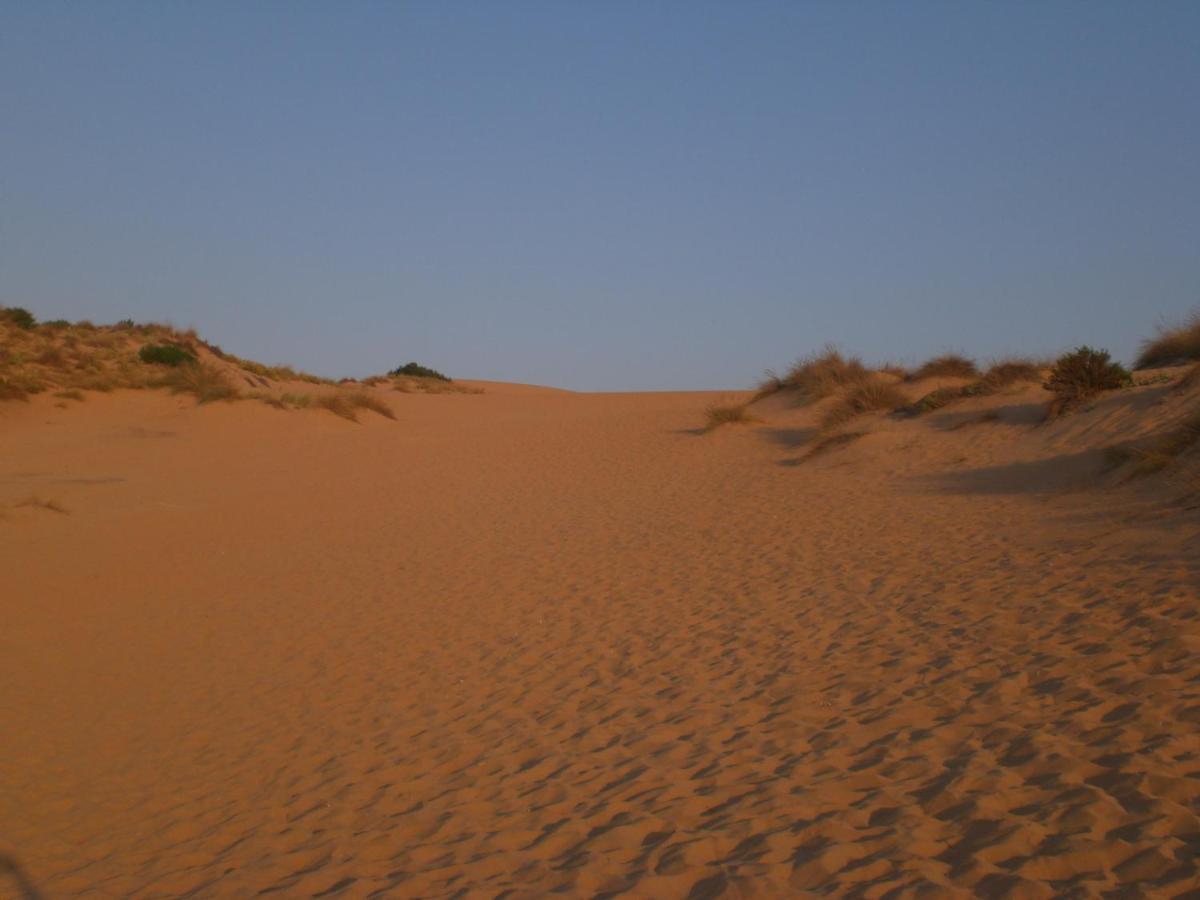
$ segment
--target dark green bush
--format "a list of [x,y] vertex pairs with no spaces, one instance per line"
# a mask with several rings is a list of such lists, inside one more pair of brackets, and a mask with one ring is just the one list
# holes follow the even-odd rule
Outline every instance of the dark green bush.
[[405,376],[431,378],[444,381],[451,381],[449,377],[435,370],[419,364],[415,362],[409,362],[404,365],[388,372],[388,376]]
[[149,344],[143,346],[139,352],[139,358],[146,363],[170,366],[177,366],[196,363],[197,359],[194,355],[184,348],[174,345],[157,345]]
[[41,323],[42,327],[50,329],[59,330],[71,327],[71,324],[68,320],[62,319],[57,319]]
[[16,307],[10,307],[8,308],[0,308],[0,317],[8,320],[20,328],[28,330],[33,328],[37,325],[36,318],[27,309]]
[[1044,387],[1057,395],[1050,412],[1061,412],[1101,392],[1126,387],[1132,385],[1132,376],[1122,365],[1113,361],[1107,351],[1084,346],[1060,357],[1056,362]]

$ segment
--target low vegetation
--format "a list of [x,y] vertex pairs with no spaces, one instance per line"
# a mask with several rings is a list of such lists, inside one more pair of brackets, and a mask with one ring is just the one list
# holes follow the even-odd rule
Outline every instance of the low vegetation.
[[392,409],[378,397],[365,390],[358,391],[340,391],[315,397],[312,401],[313,406],[327,410],[342,418],[354,422],[358,421],[357,414],[359,410],[368,410],[393,420],[395,415]]
[[918,380],[930,378],[976,378],[980,375],[975,362],[962,356],[954,354],[946,354],[929,360],[907,376],[909,380]]
[[195,355],[183,347],[171,344],[163,345],[147,344],[140,349],[138,354],[141,361],[150,364],[169,366],[179,366],[187,364],[194,364],[198,361]]
[[1145,342],[1135,364],[1135,369],[1142,369],[1184,364],[1190,361],[1200,360],[1200,309],[1180,325],[1161,329],[1156,337]]
[[818,400],[832,395],[843,389],[863,383],[871,379],[872,373],[855,357],[844,357],[838,349],[828,345],[823,351],[800,360],[787,373],[781,381],[784,388],[797,391],[810,401]]
[[388,372],[388,375],[393,377],[402,376],[433,379],[443,381],[452,381],[449,377],[434,369],[433,369],[411,361],[401,366]]
[[739,424],[751,424],[757,421],[749,412],[746,404],[735,404],[718,402],[707,407],[705,411],[706,424],[705,431],[711,431],[724,425]]
[[174,393],[187,393],[195,397],[198,403],[233,400],[239,398],[239,392],[225,373],[213,366],[202,363],[192,363],[176,367],[159,381],[158,385],[166,387]]
[[1042,378],[1042,367],[1032,361],[1021,359],[1008,359],[992,365],[984,375],[973,383],[959,387],[940,387],[922,397],[903,411],[910,415],[922,415],[935,411],[962,399],[996,394],[1015,384],[1022,382],[1039,382]]
[[1056,395],[1048,410],[1048,416],[1058,415],[1081,404],[1105,391],[1114,390],[1132,385],[1132,376],[1123,366],[1112,360],[1108,351],[1082,346],[1069,353],[1063,355],[1056,361],[1044,386]]
[[865,381],[847,390],[826,412],[822,419],[822,427],[827,430],[838,427],[862,414],[873,412],[890,412],[905,407],[908,402],[906,395],[894,384],[876,377]]

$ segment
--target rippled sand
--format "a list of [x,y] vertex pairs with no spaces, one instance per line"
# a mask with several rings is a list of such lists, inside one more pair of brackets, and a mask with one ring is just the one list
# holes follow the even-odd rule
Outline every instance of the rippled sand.
[[[1053,427],[1033,428],[1028,398],[996,398],[1000,419],[977,425],[970,408],[915,422],[879,422],[855,444],[801,463],[812,425],[804,413],[768,408],[766,425],[698,435],[706,394],[584,395],[492,385],[484,395],[393,396],[396,422],[373,416],[358,426],[319,412],[284,413],[251,403],[198,407],[153,392],[95,396],[70,408],[8,404],[0,415],[0,710],[0,890],[20,897],[17,872],[47,897],[371,896],[438,897],[995,896],[1196,896],[1200,846],[1200,517],[1173,504],[1170,484],[1108,485],[1099,474],[1102,437],[1149,416],[1162,394],[1145,390]],[[35,495],[67,510],[15,505]]]

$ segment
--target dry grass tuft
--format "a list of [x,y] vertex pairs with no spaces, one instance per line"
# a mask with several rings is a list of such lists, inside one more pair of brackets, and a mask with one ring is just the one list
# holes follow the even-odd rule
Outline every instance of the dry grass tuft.
[[366,391],[352,391],[327,394],[316,398],[312,401],[314,406],[328,410],[338,416],[353,422],[358,422],[357,413],[359,409],[366,409],[375,412],[390,419],[395,419],[395,415],[391,408],[379,398]]
[[979,381],[976,393],[981,394],[995,393],[1013,384],[1024,382],[1036,383],[1042,380],[1042,366],[1030,359],[1018,358],[1003,360],[993,364]]
[[784,386],[802,393],[811,402],[831,395],[843,389],[870,381],[873,374],[855,357],[846,358],[834,346],[827,346],[824,351],[801,360],[792,367],[782,380]]
[[1176,386],[1177,391],[1184,392],[1200,385],[1200,362],[1189,370]]
[[1162,367],[1181,364],[1194,360],[1200,360],[1200,309],[1190,315],[1180,326],[1161,328],[1156,338],[1144,342],[1142,350],[1135,364],[1135,369]]
[[85,396],[81,391],[73,389],[58,391],[53,395],[57,398],[66,400],[85,401]]
[[12,400],[27,401],[30,392],[22,386],[5,378],[0,378],[0,401]]
[[827,430],[838,427],[858,416],[866,413],[884,411],[889,412],[905,407],[908,402],[904,393],[892,383],[875,378],[850,388],[826,413],[822,419],[822,427]]
[[916,380],[941,377],[976,378],[980,375],[975,362],[957,354],[946,354],[929,360],[922,365],[909,376],[909,380]]
[[221,370],[206,364],[198,363],[177,366],[156,383],[169,389],[174,393],[187,393],[196,397],[198,403],[234,400],[239,398],[238,390]]
[[748,404],[732,404],[716,402],[705,409],[706,422],[705,431],[711,431],[724,425],[737,424],[752,424],[759,421],[750,415],[747,408]]

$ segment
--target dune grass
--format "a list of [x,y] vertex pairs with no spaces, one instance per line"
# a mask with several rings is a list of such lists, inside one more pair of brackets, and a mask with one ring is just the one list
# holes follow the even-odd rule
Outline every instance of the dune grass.
[[820,352],[800,360],[787,372],[782,381],[784,387],[800,392],[807,400],[814,401],[827,397],[845,388],[871,380],[872,374],[856,357],[846,357],[831,344]]
[[1196,310],[1182,323],[1176,326],[1161,328],[1157,336],[1144,342],[1134,368],[1139,370],[1149,368],[1161,367],[1200,360],[1200,310]]
[[927,361],[907,376],[909,380],[917,380],[942,377],[975,378],[979,377],[979,371],[975,362],[965,357],[955,354],[944,354]]
[[158,384],[177,394],[186,393],[195,397],[200,404],[218,401],[236,400],[239,396],[239,391],[222,371],[202,362],[178,366],[160,379]]
[[716,402],[707,407],[705,411],[705,431],[711,431],[725,425],[744,424],[752,424],[759,421],[748,412],[747,404],[739,404]]
[[395,419],[395,415],[391,408],[382,400],[366,391],[340,391],[313,398],[312,406],[327,410],[342,418],[354,422],[358,421],[358,411],[364,409],[372,411],[390,419]]
[[906,395],[894,384],[876,377],[851,387],[828,409],[822,418],[821,424],[823,429],[828,430],[839,427],[858,416],[872,412],[889,412],[905,407],[908,402]]

